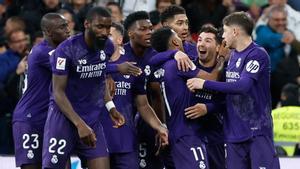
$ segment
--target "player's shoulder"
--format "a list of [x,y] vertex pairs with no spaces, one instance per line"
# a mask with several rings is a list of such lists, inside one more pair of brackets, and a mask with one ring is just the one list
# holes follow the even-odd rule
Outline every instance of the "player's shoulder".
[[258,57],[262,59],[268,59],[269,57],[269,56],[266,50],[261,46],[254,42],[253,43],[250,50],[249,56],[252,57]]
[[36,61],[41,59],[46,58],[48,59],[49,56],[51,51],[54,49],[53,47],[49,45],[49,43],[45,40],[39,43],[34,46],[33,47],[30,52],[28,56],[29,61],[30,60],[32,60]]

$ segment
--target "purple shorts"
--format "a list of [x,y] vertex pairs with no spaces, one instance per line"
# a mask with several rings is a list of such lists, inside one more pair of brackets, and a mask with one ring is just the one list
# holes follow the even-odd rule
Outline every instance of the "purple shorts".
[[138,153],[136,152],[129,152],[127,153],[110,153],[110,163],[111,169],[138,169]]
[[96,148],[89,147],[82,142],[79,137],[76,127],[60,112],[51,107],[49,109],[48,115],[45,126],[44,140],[43,151],[43,168],[56,168],[60,169],[65,167],[67,161],[72,153],[76,154],[80,157],[84,159],[89,160],[94,159],[100,157],[108,157],[108,151],[106,142],[104,137],[102,125],[99,122],[88,126],[93,130],[96,135],[97,140],[96,144]]
[[139,155],[138,153],[139,163],[139,168],[142,169],[163,169],[164,167],[163,163],[160,157],[159,156],[155,156],[155,151],[156,153],[157,148],[155,145],[155,130],[152,129],[146,122],[141,119],[138,119],[137,121],[138,145]]
[[171,153],[175,166],[175,168],[182,169],[209,169],[209,168],[206,149],[204,144],[199,137],[195,136],[185,136],[176,140],[176,142],[172,143],[171,144]]
[[227,143],[225,147],[226,151],[226,162],[227,168],[232,169],[279,169],[279,160],[276,154],[276,153],[273,142],[271,138],[267,136],[256,136],[244,142],[238,143]]
[[225,151],[224,144],[206,144],[206,148],[208,157],[209,167],[211,169],[225,169]]
[[15,149],[16,166],[19,167],[26,164],[34,164],[41,165],[42,161],[42,155],[43,135],[43,126],[32,126],[32,125],[25,122],[14,122],[13,125],[13,133]]

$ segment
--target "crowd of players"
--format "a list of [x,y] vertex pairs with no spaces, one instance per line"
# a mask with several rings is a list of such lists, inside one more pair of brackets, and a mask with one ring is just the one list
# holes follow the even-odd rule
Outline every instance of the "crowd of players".
[[[223,19],[223,34],[211,25],[204,25],[200,30],[197,45],[188,42],[188,19],[185,11],[181,6],[173,5],[161,12],[161,22],[163,27],[154,31],[147,12],[141,11],[130,13],[124,21],[123,25],[112,23],[111,14],[103,7],[94,7],[89,10],[84,21],[84,32],[70,37],[70,31],[64,17],[57,13],[49,13],[43,16],[41,26],[45,40],[34,46],[28,56],[27,84],[22,97],[17,105],[13,114],[13,133],[15,145],[16,165],[22,169],[49,168],[69,168],[70,155],[76,154],[89,169],[125,168],[134,169],[140,168],[215,169],[279,168],[279,162],[274,148],[272,129],[270,85],[270,63],[268,54],[264,49],[252,41],[251,35],[255,24],[250,16],[243,12],[234,12]],[[122,46],[124,30],[128,36],[128,42]]]

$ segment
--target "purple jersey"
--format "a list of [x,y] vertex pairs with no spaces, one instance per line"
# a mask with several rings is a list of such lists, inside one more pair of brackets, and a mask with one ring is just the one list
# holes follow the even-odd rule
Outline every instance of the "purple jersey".
[[[199,119],[201,126],[200,132],[202,132],[201,137],[204,143],[209,144],[224,143],[223,126],[223,117],[225,106],[225,95],[219,92],[207,89],[204,89],[200,90],[196,90],[196,92],[191,96],[193,97],[191,100],[191,105],[194,105],[198,103],[202,103],[206,104],[208,112],[208,114],[204,116]],[[207,72],[212,72],[214,68],[215,67],[203,67],[203,66],[199,64],[198,59],[194,62],[198,69],[203,70]]]
[[52,73],[49,59],[51,54],[54,49],[48,42],[44,40],[44,41],[33,47],[28,57],[28,66],[27,85],[25,81],[25,91],[22,97],[18,103],[15,109],[13,116],[13,122],[20,121],[25,121],[31,124],[40,125],[44,125],[47,115],[49,100],[49,88],[51,81]]
[[[84,40],[84,34],[80,34],[66,40],[57,47],[51,59],[52,70],[55,75],[68,75],[68,82],[65,91],[66,95],[73,107],[75,111],[87,124],[91,124],[98,121],[100,117],[100,113],[105,104],[104,102],[105,88],[105,72],[108,58],[103,50],[96,50],[89,48]],[[53,94],[50,99],[50,104],[58,107],[55,102]]]
[[[247,48],[240,52],[234,50],[231,55],[226,72],[226,81],[230,83],[224,84],[228,86],[243,82],[247,79],[252,85],[242,91],[238,91],[242,86],[225,89],[230,92],[223,91],[227,93],[226,101],[227,111],[224,115],[224,128],[225,140],[229,142],[239,142],[247,140],[253,136],[262,135],[272,136],[271,100],[270,93],[270,63],[268,54],[263,48],[252,42]],[[213,89],[212,86],[216,86],[215,90],[222,85],[221,82],[214,82],[209,81],[205,82],[204,87]],[[247,87],[247,84],[242,85]]]
[[[113,73],[111,75],[115,82],[115,94],[113,100],[118,110],[125,118],[126,123],[121,127],[117,129],[113,127],[113,123],[106,109],[105,108],[106,113],[101,114],[101,122],[103,125],[104,130],[107,140],[110,153],[114,153],[129,152],[137,151],[136,130],[135,131],[134,117],[136,113],[136,110],[134,106],[134,99],[136,95],[146,95],[145,84],[145,77],[142,75],[137,77],[129,75],[123,75],[119,73]],[[128,53],[123,54],[118,60],[114,62],[109,63],[115,64],[119,64],[128,61],[135,61],[134,57]]]
[[184,51],[189,57],[193,59],[193,60],[198,58],[197,48],[195,44],[190,42],[185,41],[184,43],[183,41],[183,45]]
[[184,113],[184,109],[191,106],[191,99],[193,94],[190,92],[186,86],[186,79],[196,77],[199,71],[198,69],[194,69],[187,72],[182,72],[177,69],[177,64],[176,60],[169,60],[163,64],[161,68],[160,68],[155,71],[154,76],[160,80],[164,98],[167,110],[167,125],[169,130],[170,138],[173,142],[174,141],[183,136],[202,136],[198,131],[201,125],[199,123],[198,119],[194,120],[187,119]]

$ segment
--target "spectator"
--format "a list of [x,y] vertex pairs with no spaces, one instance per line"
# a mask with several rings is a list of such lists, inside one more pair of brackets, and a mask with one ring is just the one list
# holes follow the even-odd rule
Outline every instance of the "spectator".
[[42,31],[38,31],[36,32],[35,32],[32,38],[32,46],[33,46],[39,43],[44,40],[43,34]]
[[[269,7],[265,8],[262,15],[258,20],[256,24],[256,27],[258,27],[261,25],[266,25],[268,22],[268,18],[270,10],[272,5],[279,5],[284,7],[286,12],[287,12],[287,29],[292,31],[298,41],[300,41],[300,28],[299,30],[300,24],[300,13],[292,8],[291,6],[287,4],[287,0],[269,0]],[[253,36],[255,40],[256,38],[256,32],[253,32]]]
[[280,98],[280,93],[282,85],[279,84],[276,80],[276,76],[274,73],[276,69],[278,64],[284,57],[289,55],[289,52],[286,52],[287,45],[292,43],[295,38],[292,33],[287,30],[287,14],[283,6],[276,5],[271,8],[269,12],[268,19],[268,25],[261,25],[257,27],[256,31],[257,37],[256,42],[262,46],[266,49],[270,56],[271,62],[271,85],[272,103],[272,107],[275,108]]
[[300,106],[299,95],[299,85],[289,83],[285,85],[284,86],[281,92],[281,96],[280,107],[289,106]]
[[156,10],[160,13],[161,13],[168,7],[175,4],[175,1],[173,0],[156,0]]
[[65,9],[61,9],[57,12],[63,15],[67,21],[68,22],[68,26],[70,31],[70,35],[72,35],[76,34],[77,31],[75,31],[75,18],[73,14],[67,10]]
[[214,1],[208,0],[203,0],[199,1],[197,0],[193,0],[185,6],[183,7],[186,9],[188,18],[189,18],[191,30],[192,35],[193,34],[197,34],[200,29],[202,25],[209,23],[210,23],[216,27],[220,27],[221,25],[222,19],[228,14],[229,10],[229,8],[233,5],[232,1],[224,0],[212,0]]
[[122,23],[123,21],[123,13],[122,9],[118,3],[114,2],[108,2],[106,5],[106,6],[110,11],[112,15],[112,20],[113,22]]
[[5,21],[4,31],[6,35],[10,34],[13,30],[21,30],[25,31],[26,28],[24,20],[21,17],[17,16],[13,16],[9,18],[8,18],[6,22]]

